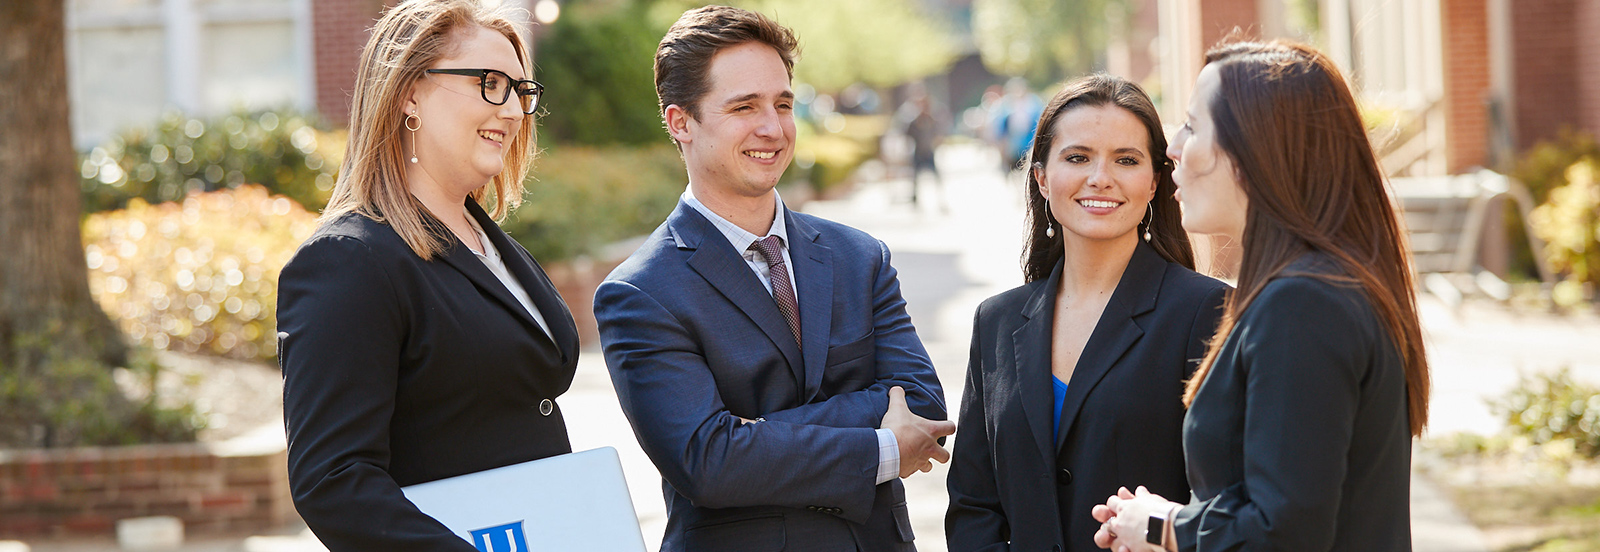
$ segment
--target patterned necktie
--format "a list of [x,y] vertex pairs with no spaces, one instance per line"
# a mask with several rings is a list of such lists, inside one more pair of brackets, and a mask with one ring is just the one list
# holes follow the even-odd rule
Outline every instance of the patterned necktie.
[[772,290],[772,295],[780,312],[785,319],[797,343],[802,344],[797,301],[780,248],[778,236],[768,236],[753,242],[749,248],[759,251],[766,259],[768,263],[769,279]]

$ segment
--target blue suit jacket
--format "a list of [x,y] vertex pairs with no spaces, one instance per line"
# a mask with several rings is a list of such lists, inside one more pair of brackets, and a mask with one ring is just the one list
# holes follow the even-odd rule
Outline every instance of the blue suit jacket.
[[[890,386],[903,387],[911,410],[927,419],[946,419],[943,395],[930,361],[908,317],[886,246],[862,231],[784,209],[800,309],[803,346],[798,346],[770,294],[724,236],[703,216],[681,201],[667,220],[596,291],[595,306],[605,357],[621,403],[643,448],[663,475],[668,517],[662,550],[911,550],[912,535],[900,480],[874,485],[879,455],[874,431],[886,411]],[[765,420],[745,425],[738,418]]]

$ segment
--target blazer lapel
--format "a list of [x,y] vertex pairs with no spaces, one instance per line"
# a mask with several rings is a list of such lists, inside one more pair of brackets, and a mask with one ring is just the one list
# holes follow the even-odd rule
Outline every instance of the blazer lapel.
[[1061,427],[1054,450],[1060,450],[1087,396],[1124,354],[1145,332],[1135,321],[1135,317],[1153,310],[1163,274],[1165,262],[1148,244],[1140,242],[1099,320],[1075,368],[1063,402]]
[[755,323],[781,352],[799,382],[803,372],[800,348],[773,299],[742,257],[712,224],[682,200],[667,221],[680,249],[693,249],[686,263]]
[[804,368],[802,403],[809,403],[819,393],[827,358],[829,336],[831,332],[831,320],[833,272],[831,249],[818,243],[819,231],[801,221],[785,207],[785,213],[789,239],[789,250],[797,288],[801,316]]
[[507,268],[523,287],[549,327],[549,335],[545,333],[513,297],[513,308],[535,332],[549,340],[556,346],[564,363],[569,362],[576,353],[579,344],[575,324],[569,309],[550,280],[537,263],[519,244],[515,244],[505,232],[489,218],[486,212],[474,201],[468,200],[468,208],[500,254]]
[[[442,233],[450,238],[449,247],[441,257],[448,264],[464,275],[484,294],[491,297],[511,312],[532,331],[543,334],[537,323],[507,288],[476,255],[473,251],[460,242],[450,231],[446,230]],[[467,202],[469,212],[473,212],[476,203],[470,197]],[[498,228],[492,225],[485,225],[485,233],[488,235],[490,227]],[[477,208],[476,212],[482,213],[481,208]],[[501,248],[500,243],[495,243],[496,247]],[[484,219],[479,219],[482,226]]]
[[1053,307],[1055,303],[1061,275],[1061,265],[1058,264],[1049,278],[1036,288],[1019,313],[1026,321],[1012,333],[1016,386],[1019,392],[1024,413],[1040,452],[1048,465],[1053,465],[1054,456],[1051,436],[1054,411],[1050,364],[1053,322]]

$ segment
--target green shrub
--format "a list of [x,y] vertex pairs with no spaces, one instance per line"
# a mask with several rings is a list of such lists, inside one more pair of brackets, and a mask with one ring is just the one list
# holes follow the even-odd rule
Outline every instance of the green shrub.
[[1520,376],[1517,387],[1489,403],[1491,411],[1505,419],[1509,431],[1515,435],[1527,436],[1536,446],[1564,440],[1572,442],[1577,452],[1592,458],[1600,456],[1600,389],[1574,381],[1568,369],[1564,368],[1553,373]]
[[204,428],[205,422],[192,403],[178,398],[156,396],[153,384],[161,367],[155,363],[149,351],[136,349],[130,357],[130,366],[116,371],[132,376],[135,398],[113,378],[114,372],[98,362],[82,358],[54,358],[34,369],[0,369],[0,447],[53,447],[94,446],[193,441],[198,430]]
[[797,124],[796,163],[785,176],[809,180],[814,190],[820,194],[826,194],[847,181],[860,165],[878,155],[880,142],[890,123],[890,115],[835,115],[843,123],[840,131],[834,132],[805,123]]
[[536,78],[550,88],[542,103],[550,107],[539,122],[541,142],[592,145],[625,144],[643,145],[667,143],[653,82],[653,62],[655,51],[672,20],[660,21],[648,14],[652,2],[647,0],[613,0],[597,2],[568,2],[563,5],[561,17],[550,26],[538,45]]
[[89,215],[82,225],[92,293],[132,341],[158,349],[198,352],[240,359],[270,359],[275,357],[275,315],[277,280],[280,269],[315,228],[316,216],[286,197],[270,195],[264,187],[247,185],[230,190],[191,194],[182,201],[150,205],[139,199],[131,200],[126,209]]
[[605,244],[648,233],[665,220],[685,188],[687,179],[679,153],[670,144],[645,147],[610,146],[606,147],[563,146],[547,150],[535,163],[521,206],[501,226],[542,264],[594,253]]
[[1600,158],[1600,145],[1591,134],[1566,130],[1555,140],[1542,142],[1529,149],[1517,163],[1512,175],[1528,189],[1537,205],[1546,202],[1551,191],[1567,184],[1567,174],[1570,168],[1584,158]]
[[1548,191],[1547,200],[1530,212],[1530,221],[1533,232],[1545,242],[1545,255],[1552,269],[1564,277],[1553,298],[1563,306],[1574,307],[1582,300],[1581,286],[1600,282],[1600,180],[1600,170],[1595,157],[1585,157],[1570,166],[1564,175],[1565,184]]
[[331,192],[343,153],[345,132],[324,132],[314,118],[289,112],[240,112],[209,119],[191,119],[176,111],[167,112],[152,126],[127,129],[83,156],[80,165],[85,213],[121,208],[135,197],[150,203],[182,200],[188,193],[233,188],[248,183],[266,186],[271,192],[285,195],[314,210],[321,210]]

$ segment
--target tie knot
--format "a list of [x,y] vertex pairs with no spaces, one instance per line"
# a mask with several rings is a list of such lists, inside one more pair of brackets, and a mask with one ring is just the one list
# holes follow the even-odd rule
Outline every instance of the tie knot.
[[769,264],[781,264],[783,260],[781,253],[780,238],[775,235],[770,235],[757,240],[751,244],[750,248],[759,251],[766,259]]

